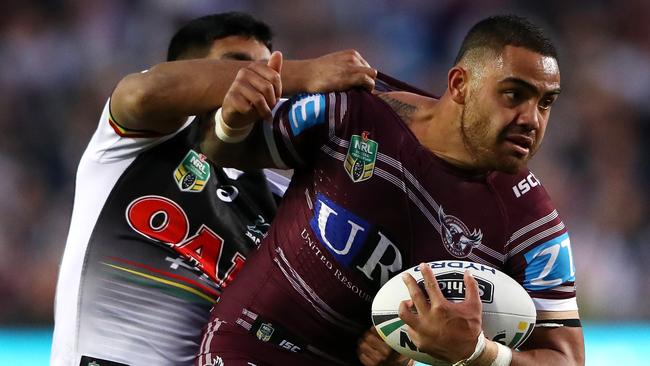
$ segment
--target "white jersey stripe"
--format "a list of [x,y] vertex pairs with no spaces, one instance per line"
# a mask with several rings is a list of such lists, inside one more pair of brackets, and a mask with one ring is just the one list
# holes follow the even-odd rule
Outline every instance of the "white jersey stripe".
[[327,305],[305,281],[300,276],[291,266],[280,248],[276,248],[277,257],[274,257],[274,261],[295,290],[307,301],[311,304],[314,309],[326,320],[338,326],[354,332],[361,330],[363,326],[355,322],[340,314]]
[[480,257],[473,253],[471,253],[466,257],[472,261],[479,263],[486,264],[486,265],[494,267],[496,265]]
[[512,250],[508,252],[508,257],[511,257],[517,254],[531,245],[535,243],[561,231],[566,227],[561,221],[560,223],[548,229],[543,231],[523,242],[518,245]]
[[343,161],[345,160],[345,155],[342,154],[336,151],[335,151],[328,146],[327,145],[323,145],[322,147],[321,145],[321,150],[332,157],[338,160]]
[[375,167],[374,172],[376,175],[382,178],[391,183],[404,192],[406,191],[406,188],[404,182],[395,176],[391,174],[380,168]]
[[501,262],[499,264],[503,264],[505,260],[506,256],[489,247],[485,245],[481,245],[475,249]]
[[508,245],[523,235],[551,221],[558,217],[558,214],[557,210],[555,210],[543,217],[525,226],[514,232],[509,240]]

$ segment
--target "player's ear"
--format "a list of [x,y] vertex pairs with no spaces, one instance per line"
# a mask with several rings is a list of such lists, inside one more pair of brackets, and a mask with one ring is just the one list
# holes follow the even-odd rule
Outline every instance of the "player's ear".
[[451,98],[457,103],[463,105],[465,104],[467,93],[468,87],[469,89],[468,71],[462,67],[457,65],[450,69],[448,73],[448,88]]

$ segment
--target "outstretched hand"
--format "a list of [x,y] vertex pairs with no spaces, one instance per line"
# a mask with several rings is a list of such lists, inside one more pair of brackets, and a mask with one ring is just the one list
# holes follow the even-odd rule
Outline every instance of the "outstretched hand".
[[368,90],[373,90],[375,83],[375,79],[377,76],[377,70],[371,67],[365,59],[355,50],[350,49],[332,53],[316,58],[303,61],[307,64],[303,67],[306,88],[305,92],[318,92],[341,91],[356,87],[362,87]]
[[266,64],[255,62],[240,70],[224,98],[222,109],[222,116],[225,123],[228,127],[235,129],[243,128],[252,124],[259,120],[272,118],[272,108],[276,105],[282,94],[281,72],[283,60],[281,52],[275,51]]
[[425,288],[429,301],[412,276],[407,273],[403,275],[403,279],[409,291],[412,300],[402,301],[399,308],[399,317],[409,326],[408,335],[418,348],[436,358],[451,362],[455,362],[468,357],[472,354],[476,346],[478,336],[482,328],[482,305],[479,294],[478,284],[469,271],[465,271],[464,280],[466,293],[464,302],[455,303],[447,300],[442,293],[431,268],[425,263],[418,266],[423,276]]

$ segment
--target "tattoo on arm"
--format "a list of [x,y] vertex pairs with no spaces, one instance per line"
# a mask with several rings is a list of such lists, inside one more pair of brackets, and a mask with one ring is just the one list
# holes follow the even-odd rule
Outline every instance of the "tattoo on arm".
[[404,122],[408,124],[411,122],[413,113],[416,111],[417,107],[413,105],[409,104],[393,98],[385,94],[380,94],[379,97],[387,103]]

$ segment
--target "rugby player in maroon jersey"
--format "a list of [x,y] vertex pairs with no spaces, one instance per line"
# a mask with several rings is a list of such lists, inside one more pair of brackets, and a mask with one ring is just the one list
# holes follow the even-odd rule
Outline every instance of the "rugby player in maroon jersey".
[[[400,271],[424,261],[463,259],[499,268],[519,282],[530,294],[538,311],[538,324],[524,348],[515,352],[491,339],[484,339],[481,332],[481,308],[476,281],[468,275],[464,278],[468,293],[466,301],[453,305],[437,295],[428,304],[412,278],[405,278],[413,299],[402,304],[401,317],[412,328],[408,335],[423,352],[459,365],[583,365],[584,345],[575,296],[575,273],[568,232],[541,183],[526,166],[541,145],[553,103],[561,90],[556,50],[540,29],[521,17],[497,16],[481,21],[470,30],[448,75],[447,89],[440,100],[400,91],[373,95],[357,88],[343,93],[304,94],[280,104],[282,55],[274,52],[265,68],[258,64],[239,73],[210,126],[206,126],[202,146],[208,156],[227,166],[256,166],[295,167],[295,174],[267,238],[224,298],[213,310],[197,365],[305,365],[357,364],[354,341],[370,326],[370,301],[380,286]],[[429,288],[437,288],[430,272],[424,272]],[[409,311],[415,305],[417,316]]]

